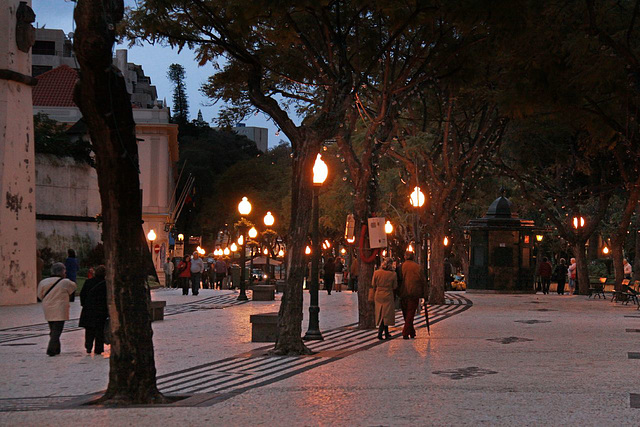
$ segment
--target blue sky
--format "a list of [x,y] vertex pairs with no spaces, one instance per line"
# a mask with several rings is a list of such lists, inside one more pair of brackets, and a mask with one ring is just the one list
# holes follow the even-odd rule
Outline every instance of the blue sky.
[[[217,115],[219,105],[211,106],[209,100],[199,92],[201,86],[214,71],[211,65],[199,67],[194,58],[193,52],[186,49],[179,53],[169,47],[146,45],[140,46],[135,46],[129,49],[128,61],[142,66],[145,73],[156,87],[159,99],[167,99],[168,106],[172,106],[172,85],[166,76],[169,65],[173,63],[180,63],[186,69],[186,80],[191,119],[196,117],[199,108],[202,112],[205,120],[209,122]],[[73,12],[75,3],[68,0],[32,0],[32,7],[36,14],[36,22],[39,27],[45,27],[51,29],[61,29],[67,33],[74,31]],[[244,121],[249,126],[265,127],[269,129],[269,146],[272,147],[278,144],[281,139],[286,139],[283,133],[276,137],[277,127],[261,113]],[[125,0],[126,5],[135,5],[134,0]],[[127,48],[126,44],[116,48]]]

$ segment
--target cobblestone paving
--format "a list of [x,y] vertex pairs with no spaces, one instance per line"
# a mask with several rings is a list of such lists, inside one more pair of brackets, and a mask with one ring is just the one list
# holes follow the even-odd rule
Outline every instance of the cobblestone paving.
[[[169,316],[203,310],[218,309],[222,309],[249,302],[247,301],[237,301],[237,294],[227,294],[225,295],[217,295],[209,297],[196,301],[180,304],[165,306],[165,316]],[[35,337],[45,336],[49,334],[48,323],[39,323],[30,325],[0,329],[0,345],[10,345],[9,342],[27,339]],[[82,329],[78,325],[79,319],[75,318],[65,322],[64,333],[76,331]],[[251,298],[251,291],[247,291],[248,298]],[[170,291],[175,289],[166,289]]]
[[[158,389],[168,395],[203,395],[194,406],[209,406],[255,388],[270,384],[323,365],[337,361],[354,353],[385,344],[388,340],[378,340],[376,331],[355,329],[355,323],[323,332],[324,340],[307,342],[307,346],[315,353],[309,356],[271,356],[266,353],[273,345],[261,347],[250,352],[214,361],[163,375],[157,377]],[[48,398],[14,398],[0,399],[0,412],[29,411],[70,407],[76,407],[84,396],[59,396]],[[460,295],[446,294],[446,305],[428,306],[430,326],[471,308],[471,301]],[[173,309],[166,316],[245,303],[245,301],[236,301],[237,295],[231,294],[206,298],[202,300],[166,307]],[[8,330],[28,333],[42,331],[43,327],[47,329],[47,324],[38,324],[0,330],[0,334],[12,334]],[[404,323],[401,312],[396,311],[396,326],[391,328],[391,340],[401,336],[402,327]],[[414,321],[416,329],[427,326],[423,309]],[[47,335],[42,333],[34,336]]]

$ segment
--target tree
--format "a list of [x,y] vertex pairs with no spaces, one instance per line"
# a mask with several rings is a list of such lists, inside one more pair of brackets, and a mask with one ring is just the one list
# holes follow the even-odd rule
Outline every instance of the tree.
[[60,124],[43,113],[34,114],[34,131],[35,153],[52,154],[61,157],[70,157],[79,162],[85,163],[93,166],[92,150],[90,142],[80,138],[76,141],[72,141],[67,133],[67,126]]
[[[173,96],[173,103],[174,113],[173,118],[176,123],[181,124],[187,123],[189,114],[188,99],[186,92],[185,75],[185,71],[183,66],[179,64],[171,64],[167,73],[167,77],[172,81],[174,87]],[[201,118],[201,113],[198,117]]]
[[137,146],[131,102],[123,76],[112,64],[112,50],[115,39],[115,26],[123,18],[124,5],[122,0],[78,0],[74,13],[75,25],[74,49],[80,68],[80,78],[75,88],[74,101],[79,107],[87,124],[96,156],[96,166],[102,206],[103,234],[106,255],[108,300],[112,337],[108,388],[101,401],[105,403],[126,404],[144,404],[166,401],[157,388],[149,304],[150,297],[146,282],[146,262],[152,258],[143,236]]
[[[380,35],[373,32],[363,32],[362,28],[375,28],[380,18],[396,8],[396,2],[386,1],[371,5],[340,1],[336,2],[294,1],[275,4],[269,1],[241,2],[230,0],[219,2],[192,1],[146,0],[132,16],[131,33],[150,40],[165,40],[177,47],[196,47],[198,59],[203,64],[224,55],[229,60],[203,89],[213,100],[222,100],[233,104],[226,112],[226,121],[246,116],[256,108],[268,114],[289,139],[292,145],[291,218],[288,240],[288,279],[279,314],[279,338],[273,351],[278,354],[292,354],[309,353],[301,340],[302,318],[302,285],[305,267],[304,251],[311,215],[312,165],[324,142],[337,134],[347,109],[353,104],[354,94],[368,79],[369,72],[415,13],[397,13],[396,31],[385,41],[366,38]],[[300,125],[296,124],[289,107],[304,118]]]

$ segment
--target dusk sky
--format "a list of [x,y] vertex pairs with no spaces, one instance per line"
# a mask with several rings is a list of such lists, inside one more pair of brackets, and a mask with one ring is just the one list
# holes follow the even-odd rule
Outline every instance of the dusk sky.
[[[156,86],[159,99],[166,99],[168,105],[172,108],[172,85],[167,76],[167,71],[170,64],[179,63],[185,68],[187,90],[189,98],[190,118],[195,118],[200,108],[206,121],[210,123],[212,118],[216,117],[219,106],[210,106],[210,101],[199,90],[201,86],[213,71],[213,67],[209,64],[200,68],[194,58],[194,53],[186,49],[180,53],[169,47],[146,45],[142,46],[135,46],[129,49],[128,61],[142,66],[145,74],[151,78],[152,84]],[[74,31],[73,12],[75,3],[67,0],[32,0],[32,7],[36,14],[36,22],[39,27],[45,27],[51,29],[61,29],[67,33]],[[277,127],[261,113],[243,122],[248,126],[268,127],[269,131],[269,146],[273,147],[286,137],[282,132],[276,137]],[[135,6],[135,0],[125,0],[125,4],[129,6]],[[117,46],[116,49],[128,48],[126,44]]]

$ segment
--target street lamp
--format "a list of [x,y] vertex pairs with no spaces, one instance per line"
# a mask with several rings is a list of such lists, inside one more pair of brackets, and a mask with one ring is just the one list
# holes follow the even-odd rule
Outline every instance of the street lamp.
[[443,240],[443,244],[446,248],[449,244],[449,240],[447,236],[445,236]]
[[[275,232],[273,232],[267,228],[263,234],[264,239],[265,243],[268,247],[268,250],[265,249],[264,253],[266,257],[266,273],[268,281],[270,281],[271,277],[270,260],[270,256],[273,236],[275,236]],[[266,227],[270,227],[274,225],[275,219],[269,210],[265,216],[264,215],[263,221]]]
[[[231,252],[229,248],[228,247],[223,250],[223,254],[226,256],[229,256]],[[232,249],[234,249],[234,253],[237,249],[237,246],[236,248],[235,244],[234,242],[231,246]]]
[[385,224],[385,233],[388,234],[392,234],[393,232],[393,226],[389,220],[387,220]]
[[536,236],[536,240],[537,242],[541,242],[543,240],[544,236],[540,234],[537,234]]
[[311,267],[311,280],[310,295],[309,318],[309,326],[303,340],[324,340],[319,327],[319,299],[318,295],[319,287],[319,259],[320,255],[319,224],[319,190],[327,178],[328,170],[326,163],[321,159],[321,155],[318,153],[313,169],[313,200],[312,223],[312,240],[313,250],[307,246],[307,253],[312,252]]
[[410,196],[410,203],[415,209],[414,216],[415,238],[415,251],[417,260],[422,266],[422,257],[419,251],[420,246],[419,227],[419,219],[418,210],[424,205],[425,201],[425,195],[421,190],[419,186],[416,186]]
[[583,228],[585,224],[585,220],[584,217],[580,216],[576,216],[574,217],[573,218],[573,225],[575,229]]
[[[245,224],[241,224],[239,228],[241,235],[238,241],[241,247],[241,254],[240,261],[241,265],[240,286],[240,293],[237,299],[240,301],[244,301],[248,300],[245,289],[246,271],[245,272],[246,252],[245,243],[246,240],[244,236],[247,230],[247,226]],[[247,197],[243,197],[241,201],[238,205],[238,210],[241,216],[243,217],[247,215],[251,212],[251,204],[248,200]],[[241,222],[244,223],[244,218],[241,218]]]
[[255,227],[251,227],[253,228],[249,229],[248,234],[249,238],[254,239],[257,237],[258,233],[257,229]]
[[604,246],[602,250],[602,252],[604,255],[608,255],[610,251],[608,247],[609,246]]

